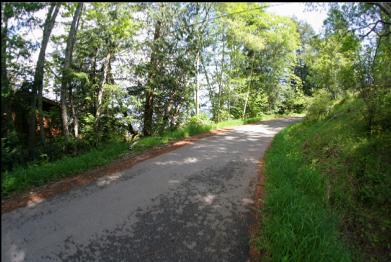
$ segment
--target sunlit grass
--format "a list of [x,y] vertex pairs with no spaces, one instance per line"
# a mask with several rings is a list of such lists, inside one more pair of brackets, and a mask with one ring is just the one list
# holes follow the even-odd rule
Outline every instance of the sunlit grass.
[[125,143],[114,142],[109,144],[102,146],[80,155],[72,157],[65,157],[59,160],[38,165],[31,165],[27,167],[19,167],[10,172],[6,172],[2,174],[2,181],[1,185],[2,189],[2,196],[6,196],[13,192],[17,192],[26,190],[35,186],[40,186],[59,179],[88,170],[88,169],[104,165],[117,158],[128,150],[128,145]]
[[350,255],[344,244],[340,239],[337,227],[338,217],[328,210],[325,200],[326,190],[325,179],[319,172],[304,164],[301,156],[300,145],[304,137],[299,137],[301,125],[299,124],[288,127],[276,136],[265,158],[265,172],[266,180],[264,206],[262,212],[262,225],[258,243],[261,250],[273,261],[350,261]]
[[385,129],[381,135],[369,137],[366,130],[366,123],[363,117],[364,104],[362,100],[353,97],[335,104],[331,112],[319,121],[305,121],[286,128],[274,138],[272,145],[265,155],[265,173],[266,179],[264,205],[258,242],[259,247],[270,261],[369,261],[374,255],[378,256],[374,261],[382,261],[391,258],[385,251],[390,248],[390,239],[391,225],[389,217],[390,204],[391,168],[390,150],[391,136]]

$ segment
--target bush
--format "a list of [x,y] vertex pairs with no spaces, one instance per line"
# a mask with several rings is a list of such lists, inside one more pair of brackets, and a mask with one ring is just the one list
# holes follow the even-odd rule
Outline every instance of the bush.
[[20,142],[19,141],[16,131],[11,131],[8,135],[7,137],[1,138],[1,169],[2,171],[11,169],[15,166],[18,165],[24,161],[23,156],[24,156],[22,147]]
[[334,105],[335,101],[333,101],[331,95],[326,91],[322,89],[315,92],[311,105],[309,106],[307,114],[304,120],[304,121],[309,122],[311,122],[321,120],[327,118],[332,109]]
[[209,119],[206,114],[201,114],[203,113],[196,115],[191,117],[187,122],[185,125],[185,129],[188,129],[189,131],[189,135],[190,135],[199,134],[197,133],[208,131],[212,129],[213,122],[210,120]]
[[368,87],[361,92],[361,96],[365,103],[365,110],[363,111],[365,119],[367,124],[367,128],[370,134],[378,135],[383,133],[387,131],[391,131],[391,90],[381,87]]
[[303,113],[306,108],[307,108],[309,101],[309,97],[304,95],[303,92],[299,91],[290,91],[285,94],[285,98],[283,102],[279,105],[278,106],[278,111],[276,111],[280,114],[284,114],[292,112],[297,113]]

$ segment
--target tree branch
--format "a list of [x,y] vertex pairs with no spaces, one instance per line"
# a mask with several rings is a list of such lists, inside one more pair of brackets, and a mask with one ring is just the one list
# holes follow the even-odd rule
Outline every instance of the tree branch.
[[373,32],[377,33],[378,32],[374,31],[379,23],[384,22],[381,20],[379,20],[375,22],[373,27],[372,27],[370,31],[369,31],[365,34],[364,35],[360,35],[360,38],[364,38],[366,37]]

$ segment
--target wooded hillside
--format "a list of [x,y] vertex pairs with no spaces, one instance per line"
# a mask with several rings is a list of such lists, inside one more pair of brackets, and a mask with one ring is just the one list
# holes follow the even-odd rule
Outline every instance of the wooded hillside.
[[[365,98],[368,109],[365,114],[370,132],[375,132],[374,120],[377,110],[373,98],[390,85],[390,10],[388,4],[332,4],[322,33],[316,34],[309,24],[286,17],[276,16],[265,11],[268,4],[244,3],[2,3],[2,48],[1,52],[2,120],[2,170],[9,170],[32,161],[51,161],[70,154],[75,155],[114,140],[129,141],[137,135],[149,136],[175,130],[189,123],[210,119],[215,122],[231,119],[261,117],[265,114],[303,112],[314,94],[324,89],[334,100],[349,92],[358,93]],[[311,8],[325,8],[321,4]]]

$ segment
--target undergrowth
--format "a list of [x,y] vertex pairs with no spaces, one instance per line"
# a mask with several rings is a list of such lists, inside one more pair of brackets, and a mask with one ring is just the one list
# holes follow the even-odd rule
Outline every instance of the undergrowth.
[[388,109],[390,99],[385,98],[378,106],[377,114],[378,123],[386,123],[375,126],[376,132],[368,131],[368,123],[365,112],[366,104],[364,99],[352,96],[345,98],[337,103],[325,102],[324,98],[318,99],[309,111],[304,122],[290,126],[277,135],[265,157],[265,174],[266,178],[264,207],[261,212],[262,216],[258,245],[267,260],[281,261],[391,261],[391,131],[385,119],[391,120]]

